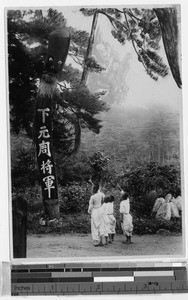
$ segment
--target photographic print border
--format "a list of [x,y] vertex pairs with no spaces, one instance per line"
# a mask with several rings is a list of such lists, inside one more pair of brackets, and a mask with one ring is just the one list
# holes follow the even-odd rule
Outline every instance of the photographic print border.
[[[116,257],[112,256],[114,257],[108,257],[106,258],[102,257],[98,258],[94,257],[88,258],[88,261],[92,260],[93,261],[103,260],[112,261],[118,261],[118,260],[122,261],[131,260],[135,261],[140,260],[144,261],[161,260],[162,258],[160,255],[159,257],[153,256],[149,256],[149,258],[141,256],[142,257],[129,257],[131,256],[123,257]],[[184,250],[184,252],[183,257],[175,256],[174,256],[167,258],[163,258],[163,261],[173,260],[171,259],[177,260],[177,259],[181,261],[186,255],[185,249],[186,247],[186,238],[185,211],[184,212],[184,217],[183,222],[184,224],[183,229],[183,233],[182,233],[184,237],[183,239],[184,245],[183,244]],[[75,258],[63,257],[56,257],[58,258],[53,259],[54,263],[56,261],[79,261],[86,260],[81,257]],[[31,259],[25,258],[27,259],[22,259],[16,260],[18,259],[13,259],[12,252],[12,247],[11,243],[12,237],[12,233],[11,231],[10,237],[11,261],[32,261],[30,262],[38,261],[38,259]],[[185,171],[184,166],[182,166],[182,170],[183,169],[181,174],[183,175]],[[10,223],[10,227],[12,226],[12,222],[10,216],[9,217]],[[52,261],[52,258],[45,258],[44,261],[48,260]],[[181,160],[185,160],[184,156],[182,154]],[[183,184],[183,188],[184,198],[185,196],[184,185]],[[10,202],[9,204],[9,210],[12,208]],[[181,136],[181,144],[183,140],[183,136]],[[184,87],[183,86],[182,94],[184,94]],[[43,258],[39,258],[40,261],[43,261]],[[139,6],[140,5],[141,5],[138,0],[137,2]],[[183,178],[182,182],[184,181],[185,184],[185,178]],[[184,205],[186,209],[186,207],[185,202],[184,200]],[[49,6],[46,3],[45,7]],[[184,120],[183,121],[181,117],[181,124]],[[145,2],[144,2],[147,6],[146,0]],[[109,6],[107,3],[105,6]],[[181,36],[181,40],[183,41],[183,39]],[[10,173],[9,175],[9,181],[10,179]],[[10,186],[9,188],[9,194],[10,192]],[[182,69],[184,64],[183,62],[182,67]],[[183,102],[184,100],[184,95],[183,96]],[[184,135],[185,133],[185,129],[183,134]],[[158,4],[156,0],[155,2],[157,4]],[[184,148],[185,146],[185,141],[184,143]],[[9,166],[9,171],[10,169],[10,164]],[[9,149],[8,149],[9,152],[11,150]],[[172,3],[173,4],[171,0],[170,3]],[[95,5],[99,6],[98,4]],[[152,3],[154,3],[153,0]],[[149,2],[148,5],[150,5]],[[52,6],[55,7],[55,5]],[[21,8],[21,6],[18,7]],[[102,6],[104,5],[99,5]],[[9,147],[10,148],[10,144]]]

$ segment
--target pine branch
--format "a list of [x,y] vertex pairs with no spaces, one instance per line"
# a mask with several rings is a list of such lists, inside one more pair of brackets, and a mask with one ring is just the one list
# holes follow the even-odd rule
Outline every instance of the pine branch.
[[122,13],[124,12],[116,8],[115,10],[118,12]]
[[110,20],[111,23],[114,29],[117,31],[118,29],[115,25],[114,21]]
[[129,16],[133,19],[133,18],[140,22],[141,20],[141,19],[137,17],[132,13],[131,9],[127,9],[129,10],[127,12]]
[[125,28],[127,31],[127,27],[119,21],[105,12],[102,10],[98,10],[98,13],[100,13],[106,16],[108,16],[106,17],[110,20],[108,21],[113,21],[113,22],[118,24],[120,28],[121,27],[123,30]]
[[76,63],[82,66],[83,64],[81,60],[80,61],[78,57],[75,57],[75,55],[70,53],[69,54]]
[[155,73],[157,73],[163,77],[167,75],[168,73],[167,69],[168,70],[167,66],[164,66],[166,65],[162,63],[162,59],[159,56],[153,52],[153,54],[155,54],[155,55],[152,56],[154,57],[149,56],[147,52],[148,51],[150,51],[151,54],[152,52],[153,51],[148,50],[146,51],[143,47],[140,47],[142,52],[143,52],[146,59],[146,57],[154,64],[150,66],[153,66],[154,69],[156,64],[157,65],[159,69],[159,73],[157,72]]
[[83,59],[83,55],[78,53],[75,53],[73,49],[72,51],[69,51],[68,55],[71,55],[77,57],[79,59]]
[[64,82],[61,83],[57,82],[57,84],[60,88],[62,92],[65,88],[67,91],[71,90],[71,88],[68,88]]
[[[164,77],[164,76],[168,75],[166,66],[162,63],[162,59],[156,54],[154,52],[150,51],[150,55],[149,57],[147,52],[140,43],[136,40],[135,39],[132,34],[128,21],[125,9],[124,8],[124,13],[127,25],[128,25],[130,33],[130,35],[134,49],[140,59],[148,74],[155,80],[156,80],[156,78],[151,72],[151,70],[149,72],[148,68],[151,69],[156,73]],[[140,49],[141,49],[142,53],[144,53],[144,57],[138,52],[135,46],[135,42]],[[147,57],[148,59],[148,64],[147,61]],[[152,61],[152,64],[149,62]]]
[[[127,27],[123,24],[111,16],[109,15],[105,12],[101,10],[98,11],[99,13],[104,14],[108,18],[111,23],[114,22],[114,23],[119,25],[119,27],[121,27],[123,29],[129,30],[130,35],[133,47],[138,56],[139,57],[141,58],[139,53],[138,52],[136,48],[135,43],[136,42],[132,34],[128,21],[126,13],[127,14],[128,14],[126,10],[124,9],[123,9],[126,22],[127,26]],[[147,70],[147,68],[144,63],[142,59],[141,60],[141,61],[145,69]]]
[[127,25],[129,30],[132,44],[134,49],[138,56],[138,58],[141,58],[141,62],[146,70],[147,70],[147,68],[144,62],[143,61],[142,57],[141,57],[139,52],[137,50],[135,45],[135,41],[130,28],[127,17],[125,9],[124,10],[124,14]]
[[146,50],[147,55],[151,58],[149,59],[154,59],[160,67],[165,68],[166,66],[163,62],[161,57],[156,53],[148,49],[149,50]]

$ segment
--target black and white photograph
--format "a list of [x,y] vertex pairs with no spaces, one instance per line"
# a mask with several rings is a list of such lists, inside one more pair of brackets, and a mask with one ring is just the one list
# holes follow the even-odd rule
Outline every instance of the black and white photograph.
[[183,257],[185,253],[185,218],[184,187],[182,97],[181,6],[172,4],[128,5],[56,6],[33,7],[31,2],[31,7],[5,8],[6,34],[7,83],[9,160],[10,178],[9,182],[10,198],[10,213],[12,258],[44,259],[49,258],[116,258]]

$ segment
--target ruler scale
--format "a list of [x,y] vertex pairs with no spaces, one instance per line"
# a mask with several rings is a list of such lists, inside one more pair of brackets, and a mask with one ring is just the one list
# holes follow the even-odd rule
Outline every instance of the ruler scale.
[[29,295],[65,295],[94,294],[130,294],[175,293],[188,293],[187,268],[186,263],[171,263],[160,265],[154,263],[146,266],[139,264],[132,264],[120,263],[100,263],[102,264],[97,263],[73,264],[53,264],[27,265],[11,265],[11,292],[12,296]]

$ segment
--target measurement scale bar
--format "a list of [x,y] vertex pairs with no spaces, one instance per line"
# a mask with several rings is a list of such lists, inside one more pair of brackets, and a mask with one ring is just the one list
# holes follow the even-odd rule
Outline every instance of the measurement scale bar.
[[162,271],[148,271],[150,272],[146,271],[135,271],[134,274],[135,277],[140,277],[144,276],[142,277],[148,276],[148,273],[150,277],[155,276],[174,276],[174,271],[164,271],[160,270]]
[[56,272],[52,272],[51,275],[52,278],[72,278],[87,277],[91,277],[93,276],[91,272],[74,272],[64,273]]
[[156,266],[149,264],[144,268],[143,263],[138,265],[128,263],[127,268],[125,263],[121,264],[111,263],[88,263],[84,264],[72,263],[67,264],[57,264],[31,265],[12,265],[11,280],[11,292],[13,296],[22,295],[74,295],[85,294],[89,295],[100,294],[126,294],[179,293],[188,293],[187,269],[185,264],[178,263],[175,265],[170,264],[166,265],[161,263]]
[[112,277],[108,276],[110,277],[94,277],[93,281],[96,282],[134,282],[134,277],[127,277],[129,276],[125,277],[127,276],[123,277],[121,277],[115,276],[117,277]]

